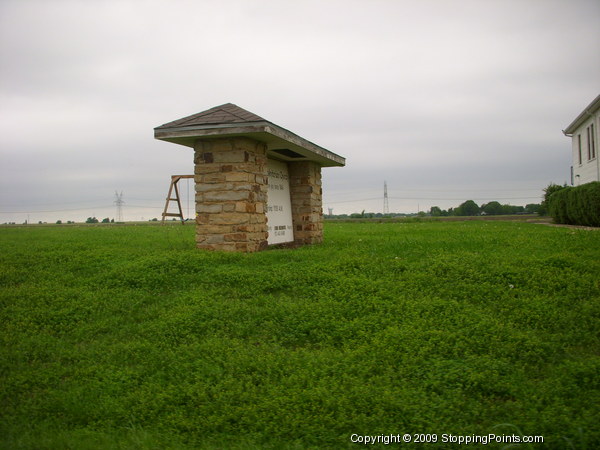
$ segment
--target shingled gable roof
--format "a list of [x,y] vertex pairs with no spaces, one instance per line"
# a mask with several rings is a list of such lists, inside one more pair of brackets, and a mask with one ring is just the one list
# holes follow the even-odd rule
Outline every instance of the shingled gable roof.
[[155,129],[173,128],[213,124],[228,124],[266,121],[265,119],[234,104],[227,103],[222,105],[214,107],[205,111],[189,116],[164,124]]
[[227,103],[159,126],[154,129],[154,138],[194,148],[197,139],[205,139],[244,136],[266,143],[268,156],[286,161],[298,161],[305,160],[318,162],[321,166],[345,166],[345,158],[329,151],[259,116],[231,103]]

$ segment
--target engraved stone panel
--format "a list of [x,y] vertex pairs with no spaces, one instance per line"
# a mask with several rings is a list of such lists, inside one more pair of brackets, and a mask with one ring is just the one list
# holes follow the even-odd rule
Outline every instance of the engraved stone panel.
[[268,158],[268,191],[267,212],[268,238],[267,240],[269,245],[290,242],[294,242],[294,237],[291,206],[289,176],[288,167],[286,163]]

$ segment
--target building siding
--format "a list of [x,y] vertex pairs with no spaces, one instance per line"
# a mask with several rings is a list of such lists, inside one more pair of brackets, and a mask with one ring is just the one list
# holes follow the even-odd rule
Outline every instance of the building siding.
[[[572,155],[573,177],[572,182],[575,186],[595,181],[600,181],[600,167],[598,131],[600,128],[600,114],[597,110],[591,117],[580,125],[572,134]],[[587,129],[593,124],[594,131],[594,139],[595,157],[589,159],[588,148],[588,136]],[[581,165],[579,162],[579,139],[581,139]]]

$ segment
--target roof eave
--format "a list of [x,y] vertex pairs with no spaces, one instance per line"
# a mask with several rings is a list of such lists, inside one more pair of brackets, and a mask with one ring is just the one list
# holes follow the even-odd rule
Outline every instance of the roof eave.
[[175,143],[193,148],[196,140],[206,138],[244,136],[267,142],[268,151],[285,144],[306,157],[306,160],[313,160],[324,166],[345,166],[345,158],[344,158],[268,121],[257,122],[216,124],[212,124],[170,128],[162,126],[154,128],[154,138]]
[[600,109],[600,94],[573,120],[573,122],[567,126],[563,132],[566,135],[572,135],[577,129],[583,123],[594,113]]

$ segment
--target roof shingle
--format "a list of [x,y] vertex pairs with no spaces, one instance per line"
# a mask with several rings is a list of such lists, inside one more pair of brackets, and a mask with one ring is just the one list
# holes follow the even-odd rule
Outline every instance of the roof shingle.
[[222,105],[214,107],[205,111],[189,116],[161,125],[156,129],[167,128],[173,128],[214,124],[244,123],[266,121],[261,117],[231,103],[227,103]]

